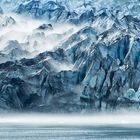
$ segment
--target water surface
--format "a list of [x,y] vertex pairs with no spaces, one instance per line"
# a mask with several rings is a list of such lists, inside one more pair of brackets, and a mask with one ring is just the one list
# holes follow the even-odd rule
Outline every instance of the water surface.
[[140,138],[140,126],[135,127],[135,126],[123,125],[119,126],[120,125],[106,125],[98,126],[100,125],[94,126],[55,126],[41,125],[37,125],[17,124],[2,124],[1,122],[0,127],[0,140],[97,140],[110,140],[139,140]]

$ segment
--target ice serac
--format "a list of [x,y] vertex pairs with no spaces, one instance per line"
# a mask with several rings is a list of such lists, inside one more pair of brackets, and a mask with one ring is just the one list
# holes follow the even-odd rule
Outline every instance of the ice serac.
[[39,1],[35,1],[33,0],[28,2],[21,4],[23,3],[21,3],[16,11],[17,13],[22,14],[28,14],[28,13],[32,16],[36,18],[44,18],[54,22],[61,21],[65,21],[71,14],[66,10],[64,6],[60,5],[57,3],[53,1],[49,1],[45,3],[40,2],[42,1],[37,0]]
[[3,10],[0,6],[0,14],[3,14]]
[[[9,41],[5,48],[1,50],[0,55],[1,60],[0,65],[0,108],[7,110],[14,110],[23,111],[28,110],[32,111],[55,112],[72,112],[87,112],[110,110],[115,110],[124,108],[131,109],[139,109],[140,97],[140,32],[140,20],[138,12],[139,10],[138,5],[139,1],[131,1],[127,2],[115,1],[109,1],[109,6],[102,1],[95,1],[93,5],[92,1],[84,1],[80,0],[72,7],[73,1],[68,0],[64,1],[59,0],[55,1],[43,0],[41,1],[30,0],[25,2],[19,1],[15,10],[19,15],[22,14],[31,15],[35,20],[36,18],[40,20],[42,24],[37,24],[30,32],[24,43],[13,40]],[[26,57],[32,53],[27,51],[33,46],[35,50],[35,45],[31,44],[38,44],[41,49],[40,41],[47,46],[51,45],[46,43],[50,41],[56,45],[53,49],[47,50],[38,53],[31,58]],[[64,30],[66,23],[72,23],[71,28]],[[55,32],[62,26],[64,27],[61,33]],[[46,23],[41,19],[47,19]],[[7,26],[0,28],[4,29],[8,27]],[[132,13],[132,9],[135,9]]]

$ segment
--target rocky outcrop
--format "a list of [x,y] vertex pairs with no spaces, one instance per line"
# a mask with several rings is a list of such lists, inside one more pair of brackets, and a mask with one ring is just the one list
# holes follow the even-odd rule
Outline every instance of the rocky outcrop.
[[38,30],[53,30],[53,28],[51,24],[44,24],[40,25],[37,29]]

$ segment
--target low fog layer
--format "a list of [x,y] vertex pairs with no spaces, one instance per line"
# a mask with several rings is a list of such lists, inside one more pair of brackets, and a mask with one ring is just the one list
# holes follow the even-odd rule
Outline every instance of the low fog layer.
[[[67,39],[70,35],[78,30],[77,28],[71,25],[67,24],[63,24],[63,26],[59,24],[55,24],[55,26],[51,25],[52,27],[52,29],[48,29],[40,30],[38,29],[40,26],[49,24],[50,23],[45,20],[40,20],[28,18],[27,17],[14,14],[3,14],[5,15],[0,15],[0,30],[1,28],[0,35],[0,51],[3,51],[4,48],[7,47],[10,41],[14,41],[18,42],[22,49],[27,51],[31,53],[33,56],[45,51],[49,51],[55,49],[56,47],[57,46]],[[11,18],[13,20],[12,24],[10,23],[7,22],[9,22],[9,18]],[[2,25],[6,22],[7,23],[6,25]]]
[[35,114],[15,114],[17,115],[9,114],[1,115],[0,118],[0,124],[21,124],[32,125],[30,124],[39,125],[77,125],[85,125],[89,126],[104,125],[131,125],[132,128],[134,124],[135,125],[140,125],[140,114],[135,112],[121,112],[117,113],[99,113],[92,115],[58,115],[60,114],[55,115]]

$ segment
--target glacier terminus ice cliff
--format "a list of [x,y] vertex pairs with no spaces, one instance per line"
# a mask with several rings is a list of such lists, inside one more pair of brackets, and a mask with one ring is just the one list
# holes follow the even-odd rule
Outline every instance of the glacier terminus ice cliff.
[[140,13],[140,0],[64,0],[1,0],[0,3],[0,111],[22,112],[27,111],[51,113],[90,113],[98,111],[114,111],[123,109],[132,110],[140,110]]

